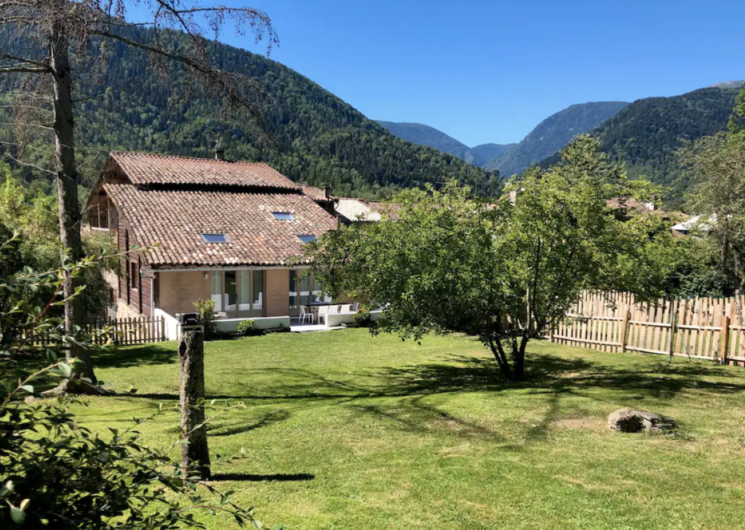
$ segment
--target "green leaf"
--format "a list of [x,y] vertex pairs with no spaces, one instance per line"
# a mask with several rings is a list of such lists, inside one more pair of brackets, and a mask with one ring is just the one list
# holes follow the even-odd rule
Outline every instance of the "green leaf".
[[31,385],[24,385],[20,387],[20,388],[30,394],[33,394],[34,392],[34,387]]
[[20,525],[24,523],[26,515],[24,511],[16,507],[11,505],[10,508],[11,514],[11,518],[15,523]]
[[62,372],[64,376],[69,377],[72,372],[72,369],[70,365],[66,363],[61,363],[58,367],[61,372]]
[[108,462],[109,458],[109,453],[104,451],[104,452],[99,453],[97,457],[99,461],[104,462]]

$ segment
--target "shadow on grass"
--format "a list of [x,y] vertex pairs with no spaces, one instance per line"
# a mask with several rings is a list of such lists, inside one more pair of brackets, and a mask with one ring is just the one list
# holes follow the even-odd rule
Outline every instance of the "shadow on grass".
[[208,430],[209,436],[219,437],[228,436],[249,432],[284,421],[291,416],[287,411],[276,411],[264,414],[259,418],[255,419],[251,422],[236,421],[215,423],[208,426]]
[[235,481],[258,482],[269,482],[271,481],[280,482],[309,481],[315,479],[315,475],[306,473],[290,474],[269,474],[265,475],[234,473],[218,473],[211,476],[211,481]]
[[178,363],[178,355],[175,347],[170,348],[151,344],[129,347],[125,349],[118,348],[114,349],[99,350],[94,353],[94,362],[96,368],[119,368],[148,365],[173,364]]

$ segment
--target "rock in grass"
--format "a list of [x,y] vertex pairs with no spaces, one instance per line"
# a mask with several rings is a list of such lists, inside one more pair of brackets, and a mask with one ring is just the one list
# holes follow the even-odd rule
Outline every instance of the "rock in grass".
[[673,419],[656,413],[643,411],[635,411],[630,408],[624,408],[611,413],[608,417],[608,425],[611,429],[626,433],[634,433],[644,431],[655,433],[673,429],[675,424]]

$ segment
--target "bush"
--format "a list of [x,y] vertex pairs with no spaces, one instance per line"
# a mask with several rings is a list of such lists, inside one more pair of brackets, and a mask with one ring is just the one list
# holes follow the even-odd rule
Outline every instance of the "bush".
[[355,327],[370,327],[373,323],[369,309],[364,307],[360,307],[356,314],[352,318]]
[[199,315],[199,321],[204,327],[205,339],[210,339],[214,337],[216,333],[216,327],[214,323],[215,317],[214,315],[216,303],[212,300],[207,300],[199,299],[193,304]]
[[258,330],[256,330],[255,325],[255,320],[244,320],[239,323],[237,329],[238,333],[245,336],[250,336],[256,334]]

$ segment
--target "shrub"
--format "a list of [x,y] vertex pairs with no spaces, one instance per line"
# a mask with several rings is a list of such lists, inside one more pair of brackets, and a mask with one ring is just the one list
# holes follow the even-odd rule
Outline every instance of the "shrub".
[[373,322],[372,321],[370,311],[365,307],[360,307],[356,314],[352,318],[355,327],[370,327]]
[[255,320],[244,320],[239,323],[237,329],[238,333],[245,336],[250,336],[256,334],[257,331],[255,327]]
[[199,314],[199,321],[204,327],[205,339],[210,339],[215,335],[216,329],[214,322],[215,317],[214,314],[216,303],[212,300],[207,300],[199,299],[193,304]]

